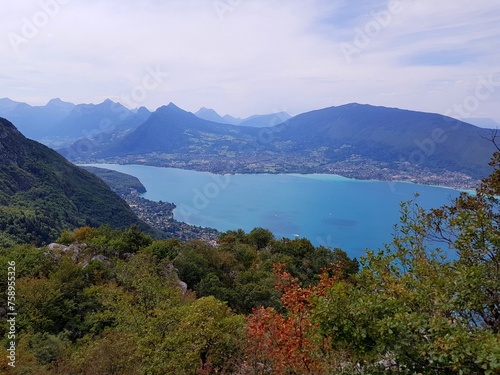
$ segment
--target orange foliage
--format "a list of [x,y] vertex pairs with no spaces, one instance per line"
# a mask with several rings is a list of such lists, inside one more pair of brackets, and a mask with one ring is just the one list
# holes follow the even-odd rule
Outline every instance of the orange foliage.
[[[275,264],[274,271],[278,278],[276,288],[283,293],[281,300],[287,314],[281,314],[270,308],[259,308],[254,310],[247,320],[247,365],[258,373],[268,373],[271,369],[273,374],[320,374],[325,372],[323,357],[330,351],[327,340],[319,335],[318,327],[311,322],[310,316],[311,298],[325,295],[327,290],[337,279],[335,275],[337,267],[333,265],[332,269],[324,270],[317,285],[306,288],[300,286],[296,278],[286,271],[283,264]],[[329,276],[332,270],[335,276]]]
[[86,226],[75,230],[74,235],[74,237],[77,242],[81,242],[85,241],[88,236],[93,230],[91,227],[87,226]]

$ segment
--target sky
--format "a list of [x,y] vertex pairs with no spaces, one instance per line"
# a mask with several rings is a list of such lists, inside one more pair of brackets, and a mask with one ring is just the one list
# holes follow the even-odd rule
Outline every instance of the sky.
[[132,108],[143,106],[153,110],[170,102],[193,113],[202,107],[213,108],[219,113],[239,117],[283,111],[295,115],[312,110],[354,102],[445,114],[459,118],[491,118],[500,123],[500,1],[496,0],[289,0],[100,0],[9,0],[2,2],[0,20],[0,97],[42,106],[55,97],[74,103],[99,103],[109,98]]

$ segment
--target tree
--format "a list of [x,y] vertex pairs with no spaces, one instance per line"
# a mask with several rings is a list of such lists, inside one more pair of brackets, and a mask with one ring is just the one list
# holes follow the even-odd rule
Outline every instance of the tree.
[[490,176],[484,179],[474,195],[463,193],[451,205],[432,210],[427,216],[429,230],[431,237],[435,240],[443,242],[456,251],[459,258],[454,266],[461,271],[457,280],[461,285],[455,298],[462,300],[467,305],[467,309],[457,312],[471,325],[484,327],[496,334],[500,334],[500,182],[500,152],[496,152],[489,164],[495,168]]
[[[449,205],[425,212],[415,201],[401,203],[401,222],[396,226],[393,241],[378,252],[369,251],[361,260],[361,272],[347,277],[337,270],[337,277],[319,294],[314,286],[304,287],[294,279],[283,292],[283,305],[286,311],[281,314],[272,309],[258,309],[249,318],[249,347],[248,360],[255,373],[310,373],[319,374],[344,373],[473,374],[495,374],[500,372],[500,205],[500,153],[496,153],[492,161],[494,172],[482,182],[474,194],[463,193]],[[295,247],[283,251],[301,250],[301,246]],[[282,273],[279,281],[290,279]],[[339,252],[334,254],[339,259],[343,258]],[[329,362],[328,371],[325,366],[326,358]],[[320,337],[323,347],[317,344]]]
[[49,368],[52,375],[65,375],[70,374],[93,375],[139,375],[143,373],[141,370],[141,359],[137,347],[137,338],[126,331],[127,330],[116,329],[107,330],[100,335],[89,338],[79,343],[78,347],[70,351],[58,361],[52,364]]
[[173,261],[179,254],[181,250],[181,243],[176,239],[171,239],[159,240],[155,241],[145,249],[145,251],[154,255],[159,259],[167,259]]
[[254,228],[248,235],[248,239],[250,243],[250,244],[254,245],[257,249],[262,249],[266,247],[273,239],[274,241],[274,236],[272,232],[266,229],[262,228]]
[[[342,282],[334,284],[325,297],[319,298],[314,308],[314,314],[323,334],[330,336],[335,350],[347,350],[352,356],[352,365],[359,363],[370,373],[384,372],[433,374],[478,373],[494,374],[500,370],[500,338],[498,331],[500,285],[498,275],[499,244],[498,209],[494,187],[499,180],[493,175],[485,179],[475,195],[463,194],[450,205],[426,212],[414,202],[402,203],[401,220],[392,243],[376,254],[369,251],[362,261],[362,271],[354,278],[355,283]],[[436,240],[444,241],[449,249],[439,248]]]
[[284,264],[277,264],[274,271],[278,279],[277,289],[283,292],[281,300],[286,313],[279,313],[275,309],[262,307],[254,310],[247,320],[247,347],[246,352],[247,368],[258,374],[270,373],[277,374],[324,374],[335,360],[332,355],[327,338],[323,337],[319,334],[319,325],[312,322],[311,307],[312,300],[323,295],[336,279],[329,270],[324,270],[319,283],[309,287],[302,287],[296,278],[286,271]]

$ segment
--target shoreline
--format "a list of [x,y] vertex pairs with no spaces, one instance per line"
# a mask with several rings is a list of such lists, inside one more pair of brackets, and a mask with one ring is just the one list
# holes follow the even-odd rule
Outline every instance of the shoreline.
[[327,173],[313,172],[309,173],[293,172],[273,172],[265,171],[261,172],[257,171],[247,172],[216,172],[197,168],[166,166],[142,163],[82,163],[74,164],[80,167],[93,166],[107,169],[105,166],[131,166],[148,167],[196,172],[199,173],[206,173],[214,175],[223,176],[254,175],[280,175],[311,179],[328,182],[385,182],[389,184],[401,183],[448,189],[463,192],[474,193],[481,180],[472,180],[470,184],[451,185],[435,183],[427,183],[424,178],[410,177],[413,180],[403,179],[398,179],[366,178],[350,176],[346,176],[338,173]]

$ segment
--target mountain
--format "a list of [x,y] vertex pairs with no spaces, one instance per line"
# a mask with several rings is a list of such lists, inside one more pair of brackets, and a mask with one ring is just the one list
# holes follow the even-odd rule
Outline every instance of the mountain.
[[263,115],[258,115],[252,116],[241,121],[240,126],[256,127],[260,128],[265,127],[271,127],[282,123],[286,121],[292,117],[286,112],[279,112],[271,114]]
[[318,110],[298,115],[275,128],[274,141],[287,145],[281,150],[286,153],[312,155],[320,150],[326,161],[331,162],[346,160],[354,155],[363,158],[385,163],[418,165],[435,171],[439,170],[460,171],[476,178],[484,177],[489,174],[490,169],[487,164],[495,150],[493,143],[487,138],[492,136],[489,131],[443,115],[353,103],[345,105]]
[[0,247],[22,242],[34,243],[40,245],[55,240],[63,229],[72,229],[86,225],[96,226],[107,224],[115,228],[124,228],[134,224],[146,231],[152,230],[139,220],[124,201],[111,191],[103,181],[92,174],[73,165],[56,152],[37,142],[26,138],[6,119],[0,117]]
[[56,111],[56,110],[61,112],[62,113],[69,113],[75,106],[75,104],[69,102],[65,102],[63,101],[59,98],[54,98],[49,101],[45,107],[46,109],[50,109]]
[[32,106],[26,103],[12,101],[8,98],[0,99],[0,116],[8,118],[16,124],[21,132],[30,138],[37,139],[41,139],[45,137],[55,125],[64,119],[71,112],[75,105],[71,103],[64,102],[58,98],[50,101],[44,106]]
[[144,106],[135,113],[122,105],[108,99],[99,104],[80,104],[75,106],[67,116],[53,127],[48,133],[51,136],[64,137],[72,139],[91,138],[97,133],[106,134],[122,133],[136,127],[146,119],[150,113]]
[[133,191],[142,194],[148,192],[144,186],[137,177],[116,171],[98,167],[90,166],[81,166],[81,168],[86,170],[97,176],[103,180],[110,188],[118,194],[122,196],[129,195]]
[[246,126],[236,126],[204,120],[171,104],[152,113],[145,122],[118,140],[89,148],[91,152],[71,154],[61,149],[62,154],[80,162],[108,161],[130,163],[136,163],[194,169],[222,173],[333,173],[363,179],[404,180],[458,187],[471,186],[491,172],[488,163],[495,149],[491,140],[492,132],[440,114],[428,113],[354,103],[312,111],[291,118],[281,123],[278,115],[271,115],[266,119],[271,123],[276,119],[277,125],[259,128]]
[[228,146],[234,149],[235,145],[234,141],[236,137],[244,136],[247,132],[238,127],[209,121],[199,118],[192,113],[185,111],[171,103],[169,105],[160,107],[139,127],[114,144],[98,153],[99,157],[133,155],[156,152],[167,153],[203,153],[209,150],[216,150],[222,147]]
[[205,120],[214,122],[227,124],[238,125],[241,121],[241,119],[237,119],[231,116],[227,115],[223,117],[218,114],[215,110],[203,107],[201,108],[197,112],[193,113],[198,117]]
[[52,147],[59,147],[68,146],[80,139],[91,140],[94,144],[98,138],[98,143],[105,143],[123,135],[143,123],[151,113],[147,108],[141,107],[136,110],[130,110],[120,104],[108,99],[99,104],[76,104],[65,102],[58,98],[50,100],[45,106],[33,106],[5,98],[0,100],[0,116],[8,118],[17,125],[19,131],[29,138],[34,139]]
[[291,118],[289,114],[285,112],[281,112],[263,115],[254,115],[244,119],[233,117],[229,115],[221,116],[214,110],[203,107],[194,114],[198,117],[209,121],[226,124],[234,125],[238,125],[252,127],[269,127],[277,125]]
[[0,98],[0,113],[7,113],[12,110],[17,106],[20,104],[27,104],[25,103],[17,102],[12,100],[8,98]]
[[222,121],[217,121],[227,124],[234,125],[238,125],[243,121],[241,118],[237,118],[227,114],[222,117]]

